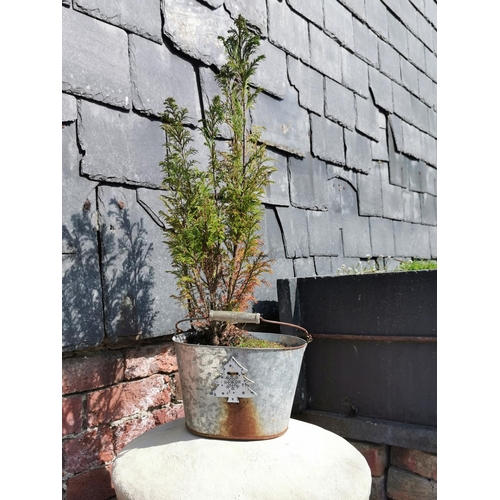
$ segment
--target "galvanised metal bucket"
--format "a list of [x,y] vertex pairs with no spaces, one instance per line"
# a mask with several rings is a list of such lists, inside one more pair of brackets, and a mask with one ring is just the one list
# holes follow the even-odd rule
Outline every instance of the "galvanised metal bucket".
[[201,345],[186,342],[196,341],[196,333],[187,332],[173,336],[176,351],[183,397],[186,427],[195,434],[207,437],[240,440],[260,440],[274,438],[284,434],[287,430],[302,361],[307,343],[304,339],[289,335],[251,332],[253,337],[283,344],[283,348],[247,348]]

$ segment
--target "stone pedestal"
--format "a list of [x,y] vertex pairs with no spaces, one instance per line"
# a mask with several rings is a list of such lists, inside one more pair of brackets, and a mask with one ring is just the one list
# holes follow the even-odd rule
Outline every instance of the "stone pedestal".
[[205,438],[193,435],[185,428],[184,419],[179,419],[148,431],[129,443],[116,457],[112,472],[112,479],[118,500],[333,500],[369,500],[371,485],[371,475],[369,467],[363,456],[344,439],[315,425],[291,419],[288,430],[284,435],[274,439],[259,441],[233,441]]

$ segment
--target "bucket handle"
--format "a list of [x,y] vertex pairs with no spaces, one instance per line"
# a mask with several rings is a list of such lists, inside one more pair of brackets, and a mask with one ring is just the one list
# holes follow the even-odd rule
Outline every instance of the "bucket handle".
[[[278,321],[264,319],[259,313],[253,313],[229,311],[216,311],[210,310],[208,319],[211,321],[223,321],[229,323],[249,323],[258,324],[261,322],[272,324],[277,324],[294,328],[301,330],[304,334],[305,339],[309,344],[312,340],[312,337],[306,329],[300,326],[294,324]],[[186,321],[206,320],[208,318],[201,317],[199,318],[186,318],[177,322],[175,326],[177,331],[181,332],[178,326],[179,323]]]

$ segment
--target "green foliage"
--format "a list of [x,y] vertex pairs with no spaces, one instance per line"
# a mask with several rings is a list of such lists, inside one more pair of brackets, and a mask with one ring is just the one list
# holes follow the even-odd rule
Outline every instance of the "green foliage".
[[336,274],[337,276],[348,275],[371,274],[390,272],[402,272],[418,270],[428,270],[437,269],[437,261],[433,260],[404,260],[393,258],[389,256],[381,256],[374,258],[367,254],[365,261],[359,260],[355,267],[349,267],[344,264],[337,270]]
[[433,260],[409,260],[399,264],[397,271],[404,271],[425,270],[432,270],[437,269],[437,261]]
[[[165,111],[162,116],[162,127],[166,134],[166,157],[160,164],[164,175],[162,185],[167,194],[161,196],[166,208],[160,213],[166,222],[165,239],[172,257],[172,272],[175,276],[179,293],[176,297],[188,310],[191,318],[208,318],[209,310],[245,311],[253,300],[255,288],[262,282],[262,276],[270,271],[272,261],[264,254],[259,233],[262,214],[261,200],[271,173],[275,170],[266,156],[266,147],[260,143],[260,129],[249,125],[248,115],[261,89],[251,87],[251,78],[263,56],[253,57],[260,43],[259,36],[249,29],[244,18],[239,16],[226,38],[221,37],[229,60],[216,76],[222,95],[213,98],[201,122],[200,129],[209,152],[206,168],[200,168],[195,158],[197,151],[193,148],[191,130],[184,124],[188,115],[187,109],[179,107],[172,97],[165,99]],[[207,332],[212,344],[226,343],[231,330],[222,324],[208,321],[197,322],[197,327]],[[231,132],[226,151],[220,151],[219,130],[226,123]]]

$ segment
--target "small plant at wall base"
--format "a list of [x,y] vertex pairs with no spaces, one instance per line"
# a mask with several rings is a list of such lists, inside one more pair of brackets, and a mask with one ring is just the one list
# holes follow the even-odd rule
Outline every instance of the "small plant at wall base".
[[[262,89],[251,87],[251,78],[264,56],[254,56],[260,44],[259,35],[250,30],[244,18],[239,16],[226,39],[221,37],[227,56],[227,62],[216,76],[222,95],[213,98],[202,120],[200,129],[209,154],[206,168],[200,168],[195,158],[197,152],[192,146],[193,139],[189,128],[184,126],[189,110],[179,107],[173,98],[166,98],[161,128],[166,132],[166,157],[160,164],[164,175],[162,186],[167,193],[161,197],[166,208],[161,214],[166,223],[165,240],[172,257],[172,269],[179,293],[175,297],[188,311],[190,318],[208,318],[193,323],[197,329],[204,332],[206,343],[212,345],[234,345],[241,333],[234,325],[208,320],[210,310],[225,311],[246,311],[251,303],[255,301],[254,291],[263,281],[262,276],[271,271],[271,261],[263,251],[260,230],[262,212],[261,199],[274,168],[267,157],[265,145],[259,144],[260,129],[249,125],[248,114]],[[219,149],[220,126],[227,124],[231,132],[226,152]]]

